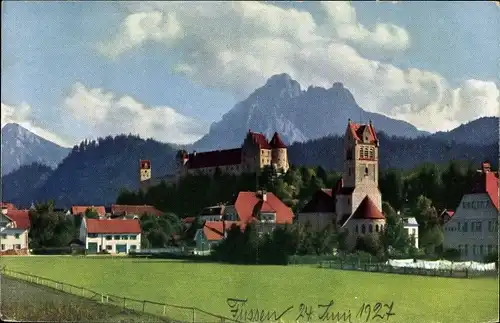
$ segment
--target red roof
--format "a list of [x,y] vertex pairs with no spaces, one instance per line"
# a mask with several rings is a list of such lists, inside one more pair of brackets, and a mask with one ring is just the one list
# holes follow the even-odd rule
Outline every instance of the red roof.
[[88,233],[107,233],[112,234],[129,233],[133,233],[140,234],[141,230],[139,222],[137,219],[86,219]]
[[111,211],[114,215],[118,214],[131,215],[136,215],[141,216],[145,214],[145,213],[154,215],[161,216],[163,213],[154,207],[149,205],[119,205],[113,204],[111,207]]
[[368,196],[366,196],[359,205],[355,212],[353,214],[351,218],[354,219],[369,219],[373,220],[380,219],[385,219],[385,217],[382,213],[375,205]]
[[194,169],[208,167],[212,167],[232,165],[237,165],[241,163],[241,148],[237,148],[233,149],[212,151],[207,152],[193,153],[189,154],[188,160],[187,164],[188,168]]
[[287,148],[287,147],[283,142],[279,136],[277,132],[275,132],[270,142],[270,146],[273,148]]
[[352,135],[354,139],[358,141],[362,141],[361,139],[363,136],[364,131],[365,133],[365,129],[368,129],[369,133],[369,135],[368,139],[370,143],[375,143],[378,141],[375,130],[372,125],[371,122],[367,125],[365,124],[358,124],[353,122],[349,120],[348,126]]
[[261,133],[259,133],[251,132],[249,128],[248,136],[250,136],[253,142],[258,145],[260,149],[271,149],[271,146],[264,135]]
[[[205,236],[208,241],[217,241],[222,240],[224,236],[223,231],[223,221],[206,221],[203,230]],[[225,228],[226,232],[230,230],[231,230],[233,224],[238,225],[242,231],[244,227],[240,225],[240,222],[234,221],[224,221],[226,226]]]
[[271,192],[266,193],[266,201],[264,201],[254,192],[245,191],[247,192],[239,192],[234,204],[237,212],[242,223],[248,223],[253,221],[255,213],[262,212],[276,212],[276,223],[279,224],[292,223],[294,216],[292,210]]
[[16,228],[25,229],[29,229],[30,227],[30,223],[29,210],[21,210],[7,209],[6,217],[10,219],[14,222],[15,222],[15,226]]
[[1,207],[2,209],[15,210],[17,209],[14,204],[5,202],[1,202]]
[[498,211],[499,207],[499,179],[496,173],[489,170],[489,167],[485,169],[485,164],[483,164],[483,169],[479,171],[474,180],[474,184],[470,192],[472,194],[476,194],[483,193],[488,194],[493,204]]
[[96,206],[98,207],[92,206],[72,206],[72,214],[75,215],[79,214],[83,214],[88,210],[86,209],[90,209],[97,213],[99,216],[103,216],[106,214],[105,207],[103,206]]

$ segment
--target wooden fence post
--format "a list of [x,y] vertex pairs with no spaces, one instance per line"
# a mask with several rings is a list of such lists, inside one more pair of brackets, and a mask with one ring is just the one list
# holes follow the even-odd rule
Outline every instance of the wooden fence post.
[[164,305],[163,308],[163,315],[167,314],[166,313],[166,305]]
[[126,299],[124,296],[123,301],[123,308],[126,309]]
[[142,310],[144,314],[145,311],[145,306],[146,302],[144,299],[143,304],[143,309]]
[[192,308],[193,314],[193,321],[191,322],[196,323],[195,316],[195,308]]

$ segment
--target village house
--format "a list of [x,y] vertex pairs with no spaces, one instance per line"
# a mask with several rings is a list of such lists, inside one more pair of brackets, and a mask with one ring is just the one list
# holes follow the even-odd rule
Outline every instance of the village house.
[[19,210],[12,208],[3,208],[0,217],[0,255],[25,255],[29,254],[29,235],[30,223],[29,210]]
[[443,247],[446,249],[455,249],[460,251],[461,259],[465,260],[482,261],[485,255],[497,252],[498,240],[498,228],[499,200],[500,196],[498,172],[492,172],[489,162],[484,162],[475,177],[473,186],[462,198],[453,215],[444,225],[444,238]]
[[164,213],[150,205],[123,205],[113,204],[111,207],[111,216],[114,217],[137,218],[139,218],[145,214],[160,216]]
[[419,230],[419,225],[415,218],[414,217],[410,217],[408,218],[404,218],[403,221],[404,224],[404,228],[407,232],[408,236],[413,237],[414,239],[414,247],[418,249]]
[[302,224],[311,223],[314,230],[320,230],[330,223],[340,230],[348,232],[348,247],[353,249],[358,238],[371,233],[381,232],[385,227],[385,217],[382,213],[382,198],[378,185],[379,167],[378,163],[379,157],[379,141],[371,121],[367,124],[356,124],[349,119],[344,138],[344,163],[342,176],[331,191],[316,192],[312,200],[298,213],[298,222]]
[[197,250],[209,251],[213,245],[219,243],[226,235],[233,225],[238,226],[241,230],[245,230],[246,226],[250,223],[254,224],[259,234],[269,233],[278,227],[293,223],[294,215],[292,210],[271,192],[259,191],[257,192],[243,191],[238,193],[236,197],[230,205],[223,206],[222,217],[213,217],[210,221],[206,221],[203,228],[198,230],[195,236]]
[[121,253],[127,254],[132,251],[139,251],[141,243],[141,228],[138,219],[89,219],[84,217],[80,227],[80,240],[83,242],[88,253],[97,253],[104,250],[110,253],[116,254]]
[[71,209],[71,214],[75,215],[79,215],[82,216],[86,214],[87,210],[94,212],[100,217],[105,217],[106,215],[106,211],[104,206],[72,206]]

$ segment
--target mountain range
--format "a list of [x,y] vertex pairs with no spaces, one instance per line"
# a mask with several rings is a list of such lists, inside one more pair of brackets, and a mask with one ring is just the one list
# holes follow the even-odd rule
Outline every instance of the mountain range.
[[[423,162],[442,163],[452,159],[476,162],[489,158],[495,166],[498,157],[499,119],[492,117],[480,118],[450,131],[431,134],[418,130],[409,123],[366,111],[357,105],[351,93],[340,83],[334,83],[331,88],[311,87],[304,91],[298,83],[284,73],[272,77],[262,86],[224,115],[220,121],[212,124],[209,133],[193,144],[181,147],[187,149],[206,150],[239,147],[248,129],[270,135],[278,130],[287,144],[293,143],[289,148],[290,163],[297,165],[320,165],[327,169],[341,169],[342,155],[342,139],[348,119],[372,120],[381,140],[381,167],[409,168]],[[139,159],[146,158],[152,160],[154,177],[173,172],[176,150],[182,146],[122,135],[83,142],[72,149],[64,148],[37,136],[17,124],[8,124],[2,128],[2,199],[25,205],[32,201],[53,198],[63,206],[77,203],[106,204],[114,202],[120,188],[137,189],[137,164]]]

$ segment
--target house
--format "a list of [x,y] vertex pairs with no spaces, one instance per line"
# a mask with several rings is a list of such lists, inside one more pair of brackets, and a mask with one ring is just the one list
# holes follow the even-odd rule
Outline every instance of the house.
[[497,252],[498,240],[499,192],[499,183],[498,172],[491,171],[490,162],[484,162],[473,179],[473,185],[466,194],[464,194],[452,217],[444,225],[444,238],[443,247],[446,249],[456,249],[460,251],[461,259],[468,260],[482,261],[485,255]]
[[150,205],[121,205],[113,204],[111,207],[111,211],[112,217],[123,217],[132,218],[136,217],[138,218],[144,215],[144,214],[148,214],[158,216],[160,216],[164,213]]
[[1,209],[4,210],[4,209],[11,210],[15,210],[17,209],[15,205],[11,203],[3,202],[1,202]]
[[29,255],[29,239],[28,235],[30,227],[30,223],[29,210],[3,209],[0,216],[0,254],[6,255],[9,254],[15,255],[20,254]]
[[405,229],[407,230],[408,236],[412,237],[413,235],[415,244],[414,245],[415,248],[418,248],[419,231],[419,227],[418,223],[414,217],[410,217],[408,218],[403,218],[404,228]]
[[103,250],[106,250],[110,253],[123,253],[127,254],[131,251],[139,251],[141,243],[141,228],[138,219],[89,219],[84,217],[81,224],[79,238],[85,244],[85,248],[88,253],[96,253]]
[[332,189],[327,189],[323,188],[316,191],[309,202],[298,212],[297,218],[297,222],[303,225],[310,223],[311,225],[311,229],[315,231],[320,231],[330,224],[335,225],[335,203],[334,199],[335,197],[332,193]]
[[221,221],[224,210],[225,205],[216,205],[218,206],[213,206],[204,208],[200,213],[199,217],[201,221]]
[[453,216],[455,212],[453,210],[449,210],[445,209],[440,213],[439,217],[441,225],[443,225],[449,221]]
[[85,215],[88,209],[89,210],[96,213],[99,217],[105,217],[106,215],[106,211],[104,206],[72,206],[71,209],[71,214],[76,215]]
[[[371,121],[367,124],[356,124],[349,119],[344,138],[344,162],[342,176],[331,191],[331,199],[325,196],[321,197],[321,203],[326,204],[319,206],[318,197],[321,193],[317,193],[310,202],[309,206],[303,208],[299,214],[300,223],[307,221],[315,224],[316,228],[321,230],[323,226],[333,222],[338,230],[347,232],[348,242],[348,248],[353,248],[358,238],[366,234],[379,232],[385,228],[385,217],[382,212],[382,197],[378,186],[379,168],[379,149],[380,143],[375,130]],[[325,194],[329,194],[327,190]]]
[[196,243],[196,251],[202,254],[205,253],[209,253],[215,245],[219,243],[226,237],[227,233],[231,229],[233,225],[239,226],[241,229],[240,223],[236,221],[225,221],[225,224],[221,221],[206,221],[203,228],[198,230],[195,235],[194,239]]

